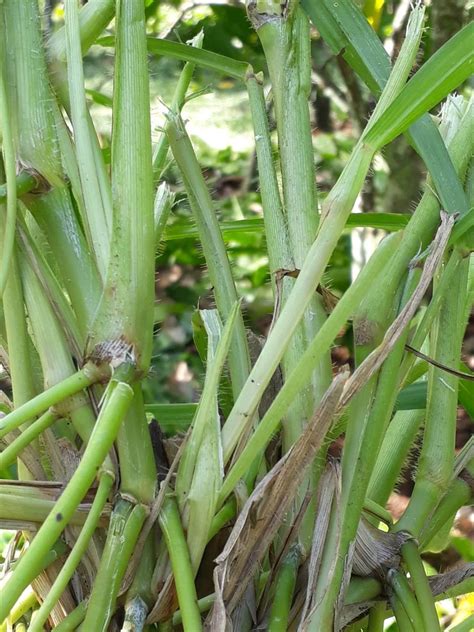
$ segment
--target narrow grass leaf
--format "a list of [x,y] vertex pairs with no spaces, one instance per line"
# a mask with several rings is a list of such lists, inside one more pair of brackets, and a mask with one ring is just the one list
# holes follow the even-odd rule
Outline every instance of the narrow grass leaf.
[[[361,227],[369,227],[387,231],[388,232],[394,232],[403,229],[408,223],[411,215],[404,213],[379,213],[369,212],[367,213],[353,213],[349,215],[346,225],[346,230]],[[257,218],[247,219],[223,222],[220,223],[221,231],[224,238],[231,240],[233,236],[238,236],[239,234],[256,233],[263,234],[264,230],[264,220]],[[199,230],[188,222],[176,222],[166,228],[164,235],[164,240],[168,241],[188,239],[199,239]]]
[[218,333],[217,322],[214,317],[213,329],[208,344],[208,355],[206,376],[203,391],[193,422],[192,432],[179,465],[176,482],[176,491],[181,511],[183,511],[192,483],[201,444],[206,432],[213,432],[212,428],[208,428],[210,419],[214,419],[217,414],[217,389],[225,359],[228,353],[238,314],[241,306],[236,302],[216,346],[211,338]]
[[474,24],[472,22],[457,33],[432,56],[411,79],[396,99],[373,126],[365,137],[365,142],[379,148],[384,146],[409,127],[416,119],[436,105],[450,92],[455,89],[472,74],[474,67],[474,53],[472,49],[472,43],[474,36]]
[[[238,61],[226,56],[215,53],[207,50],[197,49],[192,46],[168,40],[148,37],[147,42],[148,50],[154,54],[170,57],[195,64],[210,69],[239,80],[244,80],[249,67],[247,63]],[[115,45],[115,39],[111,36],[106,36],[97,41],[98,44],[106,47],[111,47]]]
[[[390,59],[375,31],[371,28],[362,12],[356,4],[350,0],[335,3],[330,0],[325,0],[321,3],[311,0],[303,0],[303,6],[335,55],[342,51],[344,58],[366,83],[376,96],[381,92],[390,74]],[[449,212],[460,212],[468,207],[462,185],[435,123],[429,115],[426,114],[413,123],[407,133],[408,138],[424,161],[432,177],[445,210]]]

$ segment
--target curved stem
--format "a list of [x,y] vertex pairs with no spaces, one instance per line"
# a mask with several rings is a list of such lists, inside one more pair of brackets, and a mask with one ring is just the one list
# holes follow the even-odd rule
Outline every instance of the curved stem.
[[191,564],[189,553],[176,501],[172,498],[168,497],[160,514],[159,521],[170,557],[182,619],[184,632],[198,632],[202,630],[201,616],[198,605],[193,570]]
[[104,377],[104,371],[92,364],[87,364],[79,371],[30,400],[4,417],[0,422],[0,438],[4,437],[8,433],[34,417],[42,413],[49,408],[58,404],[69,397],[87,388]]
[[36,612],[28,631],[29,632],[41,632],[44,624],[54,606],[60,598],[83,556],[99,521],[101,513],[113,484],[114,478],[111,474],[104,472],[100,479],[98,488],[88,516],[71,552],[55,580],[39,610]]
[[80,626],[84,619],[88,603],[88,599],[81,601],[77,607],[59,624],[55,628],[55,632],[74,632],[75,630],[80,628]]
[[26,429],[0,453],[0,470],[4,469],[14,462],[15,460],[27,446],[45,430],[54,423],[57,417],[54,413],[47,411],[36,421],[34,422]]
[[45,556],[68,524],[72,516],[92,483],[116,437],[120,425],[133,397],[133,392],[128,384],[121,382],[116,385],[101,411],[81,461],[63,493],[48,516],[24,555],[20,558],[13,574],[2,590],[2,599],[0,605],[0,623],[5,619],[14,603],[27,585],[41,572],[43,561]]
[[393,570],[393,572],[389,572],[388,579],[396,596],[397,596],[403,606],[412,625],[415,630],[423,630],[423,621],[422,619],[419,605],[404,574]]

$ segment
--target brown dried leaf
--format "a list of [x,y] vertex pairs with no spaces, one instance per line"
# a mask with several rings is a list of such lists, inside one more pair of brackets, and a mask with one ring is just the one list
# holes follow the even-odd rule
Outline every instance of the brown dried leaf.
[[340,486],[340,468],[335,461],[331,461],[327,466],[321,478],[318,489],[318,500],[317,505],[318,509],[313,534],[312,544],[308,568],[308,575],[305,601],[302,610],[298,630],[303,630],[305,626],[308,612],[316,606],[312,601],[314,595],[316,583],[327,533],[331,511],[334,499],[338,494]]
[[219,570],[219,583],[215,590],[222,590],[224,603],[228,613],[232,613],[253,576],[276,533],[304,477],[306,469],[319,449],[333,421],[345,383],[348,378],[348,370],[336,376],[310,421],[301,436],[292,448],[259,483],[245,505],[236,522],[224,550],[216,560]]

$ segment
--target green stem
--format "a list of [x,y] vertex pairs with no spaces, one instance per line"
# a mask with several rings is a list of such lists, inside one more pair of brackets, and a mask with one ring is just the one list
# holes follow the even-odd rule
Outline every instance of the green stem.
[[[191,62],[187,62],[184,67],[177,82],[171,103],[170,110],[179,115],[185,103],[186,94],[195,69],[195,64]],[[167,129],[168,123],[167,121],[153,152],[153,176],[155,181],[159,181],[163,174],[164,169],[169,148],[169,144],[167,136]],[[202,48],[202,43],[204,34],[201,30],[192,40],[192,46],[198,48]]]
[[31,610],[38,606],[38,601],[37,596],[31,586],[24,592],[16,603],[9,615],[7,625],[0,626],[1,632],[9,632],[12,628],[13,624],[15,623]]
[[400,632],[418,632],[413,627],[403,604],[398,596],[394,592],[390,596],[390,600],[393,612]]
[[0,470],[4,469],[14,462],[15,460],[27,446],[39,436],[44,430],[52,425],[57,420],[57,415],[49,411],[47,411],[36,421],[30,425],[0,453]]
[[[309,23],[305,13],[294,3],[295,9],[290,8],[280,19],[273,19],[256,28],[265,53],[272,85],[280,155],[280,162],[286,229],[281,238],[287,233],[292,262],[290,270],[300,270],[316,234],[318,223],[318,207],[312,138],[308,104],[311,86],[310,76],[311,66]],[[330,353],[325,353],[314,367],[311,388],[297,397],[287,413],[283,426],[283,444],[285,452],[296,441],[331,380]],[[289,375],[325,320],[326,314],[319,296],[315,293],[294,338],[290,342],[283,358],[282,366],[285,377]],[[290,278],[284,284],[283,301],[284,303],[294,282]]]
[[[90,0],[79,11],[80,42],[83,56],[115,15],[115,0]],[[49,41],[48,46],[50,57],[61,61],[65,61],[66,55],[66,29],[63,27],[54,32]]]
[[34,417],[41,414],[47,409],[60,403],[66,399],[90,386],[105,377],[104,371],[100,369],[95,365],[90,363],[85,365],[82,369],[69,377],[30,400],[4,417],[0,422],[0,438],[4,437],[10,431],[20,426]]
[[85,630],[94,630],[94,632],[105,632],[109,627],[110,620],[115,610],[117,597],[126,568],[147,515],[147,508],[143,505],[133,505],[127,500],[121,499],[117,504],[112,515],[107,535],[107,539],[89,600],[87,611],[83,626]]
[[260,192],[262,201],[265,236],[267,245],[270,271],[273,275],[277,270],[291,270],[295,268],[295,264],[289,248],[289,242],[288,231],[282,204],[274,161],[274,157],[262,85],[262,77],[249,73],[246,80],[252,119],[259,173]]
[[[21,3],[14,0],[7,0],[3,4],[5,19],[5,34],[6,50],[10,52],[7,58],[10,79],[16,90],[16,95],[12,89],[10,104],[14,109],[16,128],[17,158],[43,176],[50,185],[57,186],[63,184],[62,168],[54,122],[52,103],[53,98],[45,59],[38,3],[34,0],[25,0]],[[15,51],[14,57],[10,51]]]
[[434,600],[417,546],[414,540],[409,540],[402,545],[401,550],[402,556],[410,575],[416,597],[419,605],[424,626],[424,629],[433,632],[440,630],[440,626],[435,606]]
[[88,602],[87,600],[82,600],[79,604],[73,611],[69,613],[67,617],[60,623],[55,627],[55,632],[73,632],[76,630],[78,630],[84,619],[86,613]]
[[[469,504],[472,499],[472,489],[468,482],[460,478],[456,478],[449,487],[434,513],[421,531],[420,538],[420,546],[423,548],[429,545],[432,539],[441,531],[443,527],[449,520],[453,521],[458,510],[462,507]],[[474,469],[471,465],[470,471],[471,477]]]
[[416,599],[404,574],[398,571],[393,570],[389,571],[388,580],[395,594],[398,598],[403,606],[412,625],[415,630],[423,630],[423,622],[419,606]]
[[407,411],[399,411],[395,414],[386,431],[378,457],[372,472],[367,494],[369,498],[384,506],[395,485],[425,416],[425,410],[409,410]]
[[[243,477],[249,466],[263,451],[279,425],[280,421],[296,395],[310,379],[315,363],[330,346],[349,317],[355,310],[359,302],[382,272],[399,244],[399,236],[394,235],[386,239],[366,265],[359,276],[337,304],[334,310],[310,344],[292,373],[287,380],[258,426],[237,460],[228,472],[220,493],[220,502],[223,502],[232,491],[240,478]],[[244,414],[248,408],[243,408]]]
[[133,397],[133,390],[126,384],[119,381],[100,413],[93,431],[82,458],[71,479],[49,515],[36,535],[25,554],[20,559],[10,579],[5,585],[2,592],[2,600],[0,606],[0,622],[4,620],[10,609],[26,586],[36,577],[41,570],[43,558],[63,531],[92,483],[116,437],[120,425]]
[[373,606],[370,610],[368,624],[367,628],[367,632],[383,632],[384,628],[384,624],[386,607],[385,602],[380,602]]
[[[428,397],[422,449],[418,465],[415,485],[408,508],[396,526],[396,531],[407,531],[417,538],[427,520],[451,482],[454,462],[455,434],[459,378],[431,365],[429,372]],[[458,366],[465,325],[465,308],[469,263],[466,259],[461,262],[459,271],[453,280],[445,295],[439,314],[433,357],[444,366]]]
[[28,199],[27,206],[42,229],[47,236],[48,244],[58,265],[58,276],[67,291],[81,331],[85,338],[90,332],[90,327],[98,306],[102,290],[102,286],[97,267],[87,242],[80,226],[69,190],[64,185],[53,189],[38,199]]
[[94,327],[91,346],[109,340],[125,339],[132,347],[132,352],[139,372],[146,372],[150,362],[153,339],[154,270],[155,257],[153,202],[149,83],[146,45],[145,6],[141,0],[118,0],[116,14],[116,60],[115,67],[112,139],[112,181],[113,219],[110,258],[104,295]]
[[268,66],[272,86],[279,143],[285,213],[287,217],[291,248],[297,268],[301,269],[305,256],[314,240],[318,224],[315,172],[308,103],[311,84],[310,77],[310,51],[309,22],[302,9],[296,8],[280,19],[269,20],[256,30],[262,44]]
[[198,632],[203,629],[198,605],[193,571],[185,536],[182,527],[179,512],[176,501],[169,496],[166,500],[159,518],[159,522],[166,544],[171,562],[182,619],[184,632]]
[[[17,206],[16,175],[16,163],[14,146],[6,87],[5,68],[3,56],[0,60],[0,128],[2,135],[2,145],[5,169],[7,190],[7,207],[6,220],[3,224],[3,235],[2,252],[0,264],[0,296],[2,298],[8,281],[9,273],[12,263],[14,248],[16,216]],[[3,23],[3,15],[1,15],[0,33],[4,34]],[[3,53],[4,44],[0,48],[0,52]]]
[[[456,248],[452,253],[434,289],[433,295],[429,304],[426,309],[422,319],[410,341],[410,346],[418,350],[421,348],[439,312],[440,307],[445,295],[459,270],[459,266],[462,260],[462,253]],[[404,383],[415,361],[416,357],[412,354],[407,354],[400,368],[401,383]]]
[[[0,519],[8,521],[29,522],[42,524],[54,507],[55,501],[49,498],[38,495],[38,489],[24,489],[15,485],[6,485],[2,484],[0,487]],[[87,517],[88,505],[83,506],[79,506],[71,518],[70,525],[83,525]]]
[[116,442],[120,465],[120,492],[138,501],[145,504],[151,503],[155,495],[156,477],[156,468],[144,406],[141,383],[133,384],[134,398],[118,434]]
[[[179,116],[171,112],[168,118],[167,133],[171,149],[180,170],[195,217],[209,273],[210,280],[214,290],[216,304],[223,322],[227,322],[238,298],[228,258],[211,198],[190,140],[186,132],[183,122]],[[244,324],[241,312],[239,312],[229,355],[229,363],[234,399],[238,396],[249,374],[250,362]]]
[[227,501],[219,511],[215,515],[210,528],[208,536],[208,541],[209,541],[218,534],[221,529],[235,516],[236,512],[236,502],[233,496],[229,501]]
[[[21,171],[16,177],[16,192],[17,198],[27,193],[38,186],[38,180],[32,175],[26,171]],[[0,202],[4,202],[7,198],[7,192],[8,188],[6,184],[2,184],[4,185],[0,185]]]
[[17,408],[33,398],[36,391],[33,376],[31,357],[31,342],[28,335],[26,318],[23,299],[23,291],[17,258],[14,254],[9,276],[4,295],[3,307],[6,335],[9,353],[9,365],[14,404]]
[[93,127],[89,122],[84,85],[84,79],[79,24],[79,14],[77,0],[66,0],[65,5],[65,23],[67,66],[67,74],[71,112],[71,121],[73,125],[77,159],[82,187],[82,193],[85,206],[85,214],[88,224],[86,231],[93,246],[95,257],[101,277],[105,278],[109,257],[111,227],[110,222],[111,218],[107,216],[106,209],[103,204],[95,162],[93,146],[91,135],[95,133]]
[[280,361],[287,346],[316,290],[331,255],[344,228],[348,216],[364,180],[372,158],[372,150],[360,144],[352,155],[341,176],[325,202],[326,215],[330,213],[330,218],[321,225],[317,236],[310,249],[290,295],[263,348],[223,428],[222,435],[224,454],[224,461],[228,461],[242,434],[248,425],[248,420],[255,411],[262,395]]
[[155,197],[154,204],[154,225],[155,249],[157,249],[163,237],[164,232],[175,198],[174,194],[171,191],[167,183],[164,182],[158,186]]
[[288,554],[282,564],[277,578],[273,600],[268,622],[268,632],[286,632],[288,628],[288,623],[296,582],[299,567],[301,560],[301,553],[300,549],[297,545]]
[[102,510],[106,502],[114,481],[113,476],[105,471],[99,479],[99,485],[89,513],[79,536],[76,540],[70,554],[67,559],[56,578],[40,608],[36,613],[31,625],[28,632],[41,632],[46,621],[51,611],[61,596],[85,553],[89,543],[97,527]]
[[[204,613],[210,610],[215,601],[215,593],[213,593],[199,599],[197,603],[198,603],[199,612]],[[172,620],[172,626],[179,626],[182,622],[182,615],[181,610],[177,610],[173,615]]]

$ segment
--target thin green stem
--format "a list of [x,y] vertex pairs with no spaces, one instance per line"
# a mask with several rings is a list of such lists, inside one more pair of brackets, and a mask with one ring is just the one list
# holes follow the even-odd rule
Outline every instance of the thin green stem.
[[10,413],[0,420],[0,438],[4,437],[10,431],[20,426],[34,417],[41,414],[50,407],[57,405],[66,399],[90,386],[105,377],[104,371],[92,364],[86,364],[82,369],[49,389],[38,395]]
[[246,83],[251,111],[259,173],[260,191],[263,209],[263,217],[269,261],[270,272],[274,274],[277,270],[291,270],[295,268],[294,261],[290,251],[287,226],[283,209],[275,166],[268,121],[262,84],[262,77],[249,72],[247,76]]
[[368,624],[367,628],[367,632],[383,632],[384,628],[384,624],[385,616],[386,606],[385,602],[380,602],[373,606],[370,610]]
[[3,299],[3,307],[6,335],[9,353],[9,363],[10,375],[12,383],[13,399],[14,404],[17,408],[32,399],[36,393],[31,358],[31,342],[28,335],[26,317],[23,299],[23,291],[17,258],[15,253],[14,255]]
[[71,113],[71,119],[74,131],[77,159],[81,181],[83,197],[88,225],[86,231],[93,245],[95,258],[102,278],[104,279],[108,265],[111,229],[110,222],[111,218],[107,216],[103,203],[95,163],[93,145],[91,134],[95,133],[89,122],[84,85],[84,79],[79,24],[79,14],[77,0],[67,0],[65,4],[65,21],[67,72]]
[[[21,171],[16,177],[16,192],[17,198],[27,193],[38,186],[38,180],[32,175],[26,171]],[[6,201],[7,195],[7,184],[2,184],[4,185],[0,185],[0,202]]]
[[394,592],[390,596],[390,601],[395,618],[400,631],[401,632],[417,632],[413,627],[411,623],[410,619],[405,609],[403,604],[398,596]]
[[[192,46],[169,40],[147,37],[147,44],[149,52],[154,54],[167,56],[187,62],[194,63],[203,67],[211,69],[239,80],[244,80],[249,67],[247,63],[238,61],[228,57],[210,51],[198,49]],[[103,46],[113,46],[115,42],[113,37],[106,36],[100,39],[99,44]]]
[[224,453],[224,461],[228,461],[242,434],[248,426],[248,420],[255,411],[262,395],[281,359],[286,348],[319,284],[330,257],[337,243],[367,172],[372,158],[372,151],[361,145],[354,152],[335,186],[325,202],[326,213],[330,218],[322,223],[317,236],[307,256],[289,297],[264,346],[223,428],[222,436]]
[[[417,537],[451,481],[454,461],[455,433],[459,378],[436,367],[431,366],[429,370],[428,397],[421,455],[418,464],[415,486],[409,505],[396,527],[396,531],[406,531]],[[435,346],[432,355],[437,361],[446,366],[458,366],[465,325],[465,309],[469,263],[469,259],[461,261],[459,271],[445,294],[438,318]]]
[[172,497],[167,497],[159,518],[159,522],[166,544],[171,562],[181,614],[184,632],[200,632],[203,628],[197,598],[193,571],[176,501]]
[[94,632],[106,632],[109,627],[110,620],[115,610],[117,597],[126,568],[147,515],[147,508],[143,505],[134,505],[127,500],[121,499],[116,505],[112,516],[107,535],[107,539],[89,600],[87,611],[83,626],[85,630],[94,630]]
[[37,199],[28,199],[28,207],[37,222],[47,236],[49,246],[55,259],[59,264],[57,272],[58,279],[67,291],[78,322],[78,326],[85,338],[90,332],[91,324],[97,310],[102,291],[102,284],[97,267],[78,220],[71,195],[67,187],[61,186],[53,189]]
[[83,599],[79,604],[73,611],[69,613],[65,619],[55,627],[55,632],[74,632],[75,630],[79,630],[82,623],[85,617],[88,601]]
[[[23,521],[27,523],[30,522],[42,524],[54,507],[56,501],[38,494],[38,490],[34,488],[24,488],[24,486],[2,484],[0,487],[0,519],[7,521],[19,522]],[[79,506],[73,515],[70,521],[70,525],[83,525],[87,517],[88,505],[83,506]],[[105,515],[101,523],[106,524],[106,519]]]
[[268,622],[268,632],[286,632],[288,629],[288,622],[295,588],[299,565],[301,561],[301,549],[296,545],[288,554],[282,564],[277,577],[274,595]]
[[43,176],[50,185],[57,186],[63,183],[62,169],[53,115],[53,97],[47,69],[40,23],[39,6],[36,0],[25,0],[21,2],[14,0],[7,0],[3,3],[5,18],[5,37],[6,49],[10,54],[6,57],[12,82],[16,89],[10,96],[15,117],[16,129],[17,158]]
[[411,589],[407,579],[403,573],[392,569],[389,573],[388,578],[391,587],[403,606],[414,629],[415,630],[423,630],[423,621],[418,603]]
[[1,632],[10,632],[14,624],[32,609],[34,609],[38,604],[38,599],[32,587],[30,585],[24,592],[16,603],[9,615],[7,625],[0,626]]
[[55,506],[30,544],[29,548],[19,561],[12,576],[3,588],[0,609],[0,621],[4,620],[10,609],[26,586],[35,578],[42,569],[42,564],[44,557],[68,524],[77,507],[92,483],[116,437],[120,425],[133,397],[133,391],[126,383],[118,382],[100,413],[95,426],[80,463]]
[[30,625],[29,632],[41,632],[44,624],[54,606],[60,598],[86,551],[88,545],[97,527],[102,510],[106,502],[114,481],[113,476],[105,471],[100,477],[98,488],[88,515],[80,534],[76,540],[70,554],[61,569],[41,606]]
[[120,492],[138,501],[147,504],[151,503],[155,495],[156,479],[156,468],[144,406],[141,383],[133,384],[134,398],[118,434],[116,442],[120,465]]
[[[171,104],[170,110],[176,114],[180,113],[185,103],[186,94],[194,72],[195,64],[191,62],[187,62],[184,67],[177,82]],[[160,137],[154,149],[153,156],[153,175],[155,181],[159,181],[163,174],[164,169],[169,148],[169,144],[166,132],[168,123],[166,120],[164,129],[161,133]],[[191,45],[197,48],[202,48],[202,43],[204,34],[202,30],[192,39]]]
[[221,529],[235,516],[237,508],[235,498],[232,497],[229,501],[227,501],[219,511],[215,515],[210,528],[208,536],[208,541],[210,541],[214,536],[218,534]]
[[57,418],[56,414],[49,411],[47,411],[37,420],[30,425],[0,453],[0,470],[4,469],[14,462],[15,460],[27,446],[39,436],[44,430],[52,425]]
[[330,346],[344,324],[374,281],[382,272],[399,244],[399,236],[394,235],[385,240],[364,268],[359,276],[337,304],[334,310],[310,344],[292,373],[287,380],[258,426],[237,460],[228,472],[220,493],[220,502],[223,502],[232,491],[240,478],[244,476],[247,469],[257,456],[262,453],[279,425],[280,421],[296,395],[308,382],[312,374],[314,364]]
[[155,245],[155,249],[157,249],[164,235],[165,228],[176,196],[171,191],[167,183],[164,182],[158,186],[155,196],[154,203],[154,223]]
[[[469,483],[461,478],[456,478],[449,487],[429,521],[425,525],[421,532],[420,539],[420,544],[421,548],[428,547],[432,539],[441,531],[448,521],[452,523],[457,512],[463,506],[468,505],[472,499],[472,491]],[[474,470],[474,467],[471,467],[471,477]]]
[[414,540],[409,540],[402,545],[401,550],[402,556],[410,575],[414,590],[420,609],[425,630],[436,632],[440,630],[440,626],[435,606],[433,595],[430,588],[417,545]]
[[[79,17],[80,39],[82,54],[85,54],[114,16],[115,8],[115,0],[90,0],[79,10]],[[63,27],[54,32],[48,43],[49,54],[52,59],[56,59],[64,61],[66,57],[66,28]]]
[[[76,316],[68,299],[65,295],[64,289],[60,284],[47,261],[40,246],[35,239],[32,233],[37,227],[28,215],[29,225],[33,230],[29,230],[23,217],[19,218],[17,229],[17,241],[21,255],[27,259],[29,266],[35,273],[43,291],[50,303],[59,322],[74,358],[79,362],[82,357],[85,334],[84,329],[79,327]],[[19,205],[26,211],[26,207],[20,202]]]
[[[15,153],[6,87],[5,69],[4,60],[0,59],[0,128],[2,135],[2,145],[6,178],[7,191],[6,220],[3,224],[3,233],[2,254],[0,264],[0,297],[4,297],[3,296],[7,283],[13,255],[14,248],[17,202],[16,179],[16,166]],[[0,28],[0,33],[4,30]]]
[[[198,603],[199,612],[204,613],[210,610],[215,601],[215,593],[213,593],[199,599],[197,603]],[[173,615],[172,620],[172,625],[175,626],[182,624],[182,615],[181,610],[177,610]]]
[[[454,277],[458,272],[460,264],[462,260],[462,253],[456,248],[451,254],[434,289],[433,295],[430,302],[425,311],[422,319],[410,341],[410,346],[418,350],[421,348],[439,312],[440,306],[444,296],[453,281]],[[400,368],[400,380],[402,384],[405,382],[406,378],[414,363],[416,358],[413,354],[407,354]]]
[[378,457],[373,469],[367,493],[368,497],[384,506],[395,485],[425,416],[425,410],[408,410],[406,411],[399,411],[395,414],[386,431]]
[[[227,322],[238,298],[228,258],[211,198],[190,140],[185,129],[182,119],[177,115],[171,112],[168,119],[167,132],[171,150],[181,172],[198,228],[212,286],[213,286],[217,307],[223,322]],[[241,312],[239,312],[229,355],[229,366],[234,397],[238,396],[249,374],[250,362],[244,324]]]

